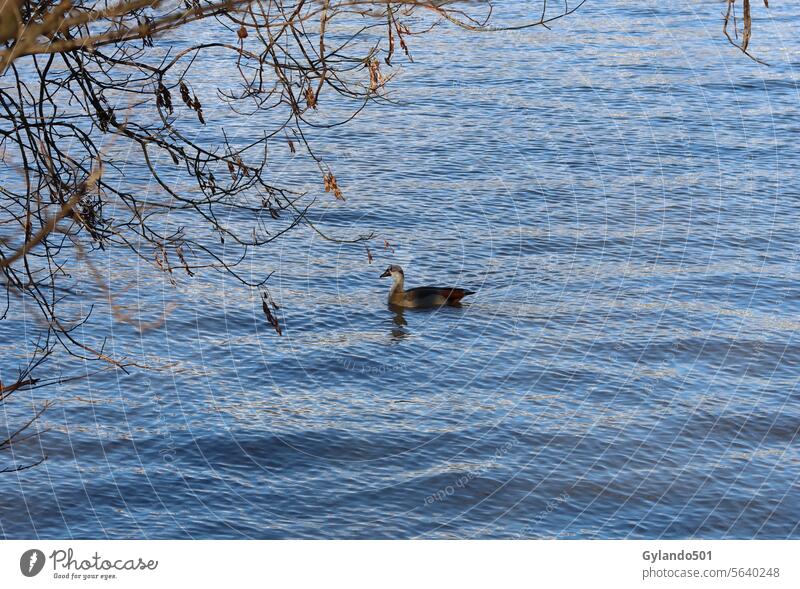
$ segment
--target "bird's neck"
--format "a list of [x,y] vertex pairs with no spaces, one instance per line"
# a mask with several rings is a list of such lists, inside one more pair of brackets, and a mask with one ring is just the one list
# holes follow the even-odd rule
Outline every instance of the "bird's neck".
[[404,280],[403,276],[393,276],[394,281],[389,294],[390,299],[397,295],[401,295],[404,291]]

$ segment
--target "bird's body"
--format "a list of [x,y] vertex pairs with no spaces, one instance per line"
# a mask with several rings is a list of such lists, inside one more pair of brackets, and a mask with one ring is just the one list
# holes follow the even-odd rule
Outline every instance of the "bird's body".
[[430,308],[448,305],[455,306],[459,305],[462,298],[475,292],[460,288],[446,287],[419,287],[406,290],[404,286],[404,272],[399,266],[390,266],[380,277],[392,277],[394,281],[389,293],[388,304],[395,306],[409,308]]

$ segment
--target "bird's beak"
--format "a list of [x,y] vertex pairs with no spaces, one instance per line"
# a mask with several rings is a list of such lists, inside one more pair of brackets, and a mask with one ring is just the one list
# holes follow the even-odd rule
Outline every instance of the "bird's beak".
[[388,277],[391,276],[391,273],[389,269],[386,269],[380,276],[380,278]]

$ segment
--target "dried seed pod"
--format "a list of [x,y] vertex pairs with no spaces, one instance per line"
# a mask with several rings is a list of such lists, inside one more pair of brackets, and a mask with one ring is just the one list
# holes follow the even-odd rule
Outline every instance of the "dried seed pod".
[[262,309],[267,320],[279,336],[283,334],[277,316],[272,312],[278,310],[278,306],[277,306],[265,288],[261,293],[262,299]]
[[203,124],[205,124],[205,119],[204,119],[202,106],[195,94],[192,106],[196,112],[199,120]]
[[188,107],[193,108],[191,96],[188,87],[184,81],[181,81],[179,85],[182,100]]
[[171,98],[171,94],[167,88],[159,80],[158,86],[156,92],[157,101],[157,105],[162,108],[166,109],[169,114],[172,114],[173,110],[172,102]]

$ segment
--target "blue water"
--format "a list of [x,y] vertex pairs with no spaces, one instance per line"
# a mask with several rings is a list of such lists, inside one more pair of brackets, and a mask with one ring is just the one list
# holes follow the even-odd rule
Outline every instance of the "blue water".
[[[347,203],[334,202],[300,163],[275,172],[283,182],[313,187],[320,199],[311,216],[321,230],[343,239],[375,231],[370,265],[364,246],[335,244],[302,227],[245,262],[254,276],[273,271],[269,284],[285,333],[279,338],[262,317],[258,294],[221,276],[177,277],[178,287],[142,266],[102,265],[143,320],[156,320],[167,303],[178,302],[162,327],[139,334],[99,306],[83,335],[154,369],[95,373],[99,366],[87,363],[85,379],[17,395],[2,419],[22,417],[33,401],[58,400],[43,420],[50,431],[16,449],[16,460],[48,455],[40,467],[0,476],[0,536],[15,538],[800,538],[799,245],[800,166],[797,71],[800,7],[784,1],[757,12],[752,49],[772,66],[759,66],[728,45],[721,34],[721,3],[591,2],[552,28],[480,35],[448,27],[410,42],[414,59],[389,86],[396,104],[374,104],[349,125],[311,134],[345,190]],[[390,262],[404,266],[409,286],[438,283],[476,290],[463,307],[397,315],[386,307],[387,284],[377,277]],[[17,336],[32,317],[1,327],[3,364],[16,365],[26,353]],[[497,24],[518,22],[524,3],[505,2],[496,10]],[[254,118],[229,124],[239,137],[258,125]],[[58,370],[75,373],[75,364],[63,357]],[[209,67],[209,85],[225,76]]]

